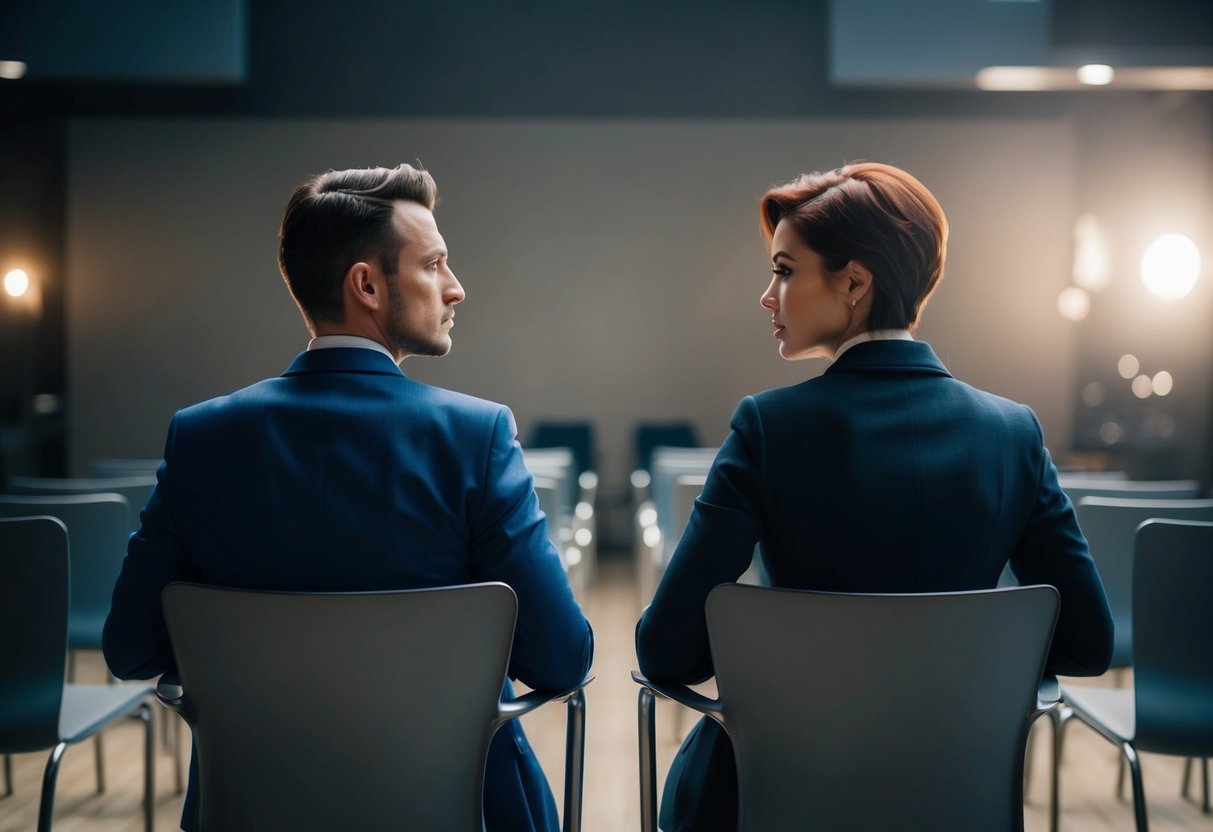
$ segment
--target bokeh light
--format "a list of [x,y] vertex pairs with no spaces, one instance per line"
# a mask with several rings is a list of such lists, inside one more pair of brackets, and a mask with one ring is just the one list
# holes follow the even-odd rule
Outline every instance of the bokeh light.
[[1117,365],[1120,376],[1126,379],[1130,379],[1139,373],[1140,363],[1134,355],[1130,354],[1124,354],[1119,360]]
[[1111,66],[1103,64],[1088,64],[1078,68],[1076,75],[1081,84],[1093,86],[1104,86],[1110,84],[1114,80],[1115,72]]
[[1161,299],[1173,301],[1181,299],[1192,291],[1201,273],[1201,258],[1199,250],[1190,238],[1179,234],[1164,234],[1148,246],[1141,258],[1141,279],[1150,292]]
[[30,280],[28,274],[22,269],[17,268],[10,271],[5,275],[3,283],[5,292],[12,297],[16,298],[25,295],[30,286]]
[[1131,384],[1132,391],[1135,396],[1142,399],[1147,398],[1153,394],[1153,389],[1152,382],[1149,376],[1143,374],[1135,377]]
[[1058,297],[1057,306],[1059,313],[1064,317],[1073,321],[1080,321],[1085,319],[1089,314],[1091,303],[1090,295],[1083,289],[1075,287],[1069,287],[1062,290]]
[[1152,388],[1154,393],[1159,396],[1166,396],[1173,390],[1173,377],[1169,372],[1164,370],[1155,374],[1152,380]]

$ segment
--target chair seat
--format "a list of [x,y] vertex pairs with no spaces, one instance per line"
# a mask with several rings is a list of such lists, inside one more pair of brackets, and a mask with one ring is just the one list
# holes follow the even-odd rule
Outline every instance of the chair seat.
[[87,738],[98,731],[113,719],[125,713],[135,711],[152,692],[151,686],[65,684],[60,714],[59,730],[62,741],[74,743]]
[[1118,743],[1133,742],[1136,734],[1136,718],[1134,690],[1130,688],[1108,688],[1062,684],[1062,699],[1077,715],[1109,739]]

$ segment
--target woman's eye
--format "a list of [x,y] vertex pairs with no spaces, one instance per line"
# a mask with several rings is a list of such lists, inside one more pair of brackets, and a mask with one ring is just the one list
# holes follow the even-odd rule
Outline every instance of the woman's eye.
[[785,266],[776,266],[772,268],[771,272],[783,280],[793,275],[793,271]]

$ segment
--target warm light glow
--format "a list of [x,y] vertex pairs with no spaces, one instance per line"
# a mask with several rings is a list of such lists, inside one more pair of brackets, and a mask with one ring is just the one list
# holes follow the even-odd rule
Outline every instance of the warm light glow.
[[588,547],[593,539],[593,534],[590,529],[584,527],[577,529],[574,533],[574,542],[581,547]]
[[1082,84],[1092,86],[1103,86],[1112,83],[1115,73],[1112,67],[1104,64],[1089,64],[1079,68],[1076,74],[1078,79]]
[[1114,421],[1106,421],[1100,426],[1099,433],[1100,438],[1106,445],[1113,445],[1118,443],[1123,437],[1123,431],[1120,425]]
[[1155,374],[1152,380],[1152,388],[1154,393],[1159,396],[1166,396],[1173,390],[1173,377],[1169,372],[1164,370]]
[[1059,294],[1057,302],[1058,311],[1064,317],[1073,321],[1080,321],[1086,318],[1089,314],[1091,303],[1090,295],[1083,289],[1075,287],[1068,287]]
[[1096,407],[1104,402],[1106,395],[1106,389],[1103,384],[1097,381],[1093,381],[1088,383],[1082,388],[1081,397],[1084,404],[1089,407]]
[[14,298],[24,296],[29,289],[30,283],[28,274],[23,269],[13,269],[6,274],[4,280],[4,288],[6,293]]
[[1053,71],[1046,67],[1016,66],[991,66],[981,69],[977,74],[975,80],[979,89],[990,91],[1037,91],[1050,89],[1054,86]]
[[17,80],[23,77],[27,70],[27,64],[21,61],[11,60],[0,60],[0,78],[10,80]]
[[1131,354],[1125,354],[1118,360],[1118,371],[1122,378],[1129,379],[1133,378],[1138,372],[1140,368],[1140,364],[1137,358]]
[[1143,374],[1135,377],[1131,384],[1131,388],[1134,395],[1139,398],[1143,399],[1147,398],[1153,394],[1153,389],[1152,382],[1149,376]]
[[1188,237],[1178,234],[1164,234],[1148,246],[1141,258],[1141,278],[1147,289],[1158,298],[1172,301],[1181,299],[1191,292],[1201,272],[1201,255],[1194,242]]
[[1075,248],[1072,269],[1072,277],[1076,285],[1090,291],[1099,291],[1106,287],[1110,278],[1110,258],[1107,241],[1096,217],[1090,214],[1084,214],[1076,220],[1074,230],[1074,242]]

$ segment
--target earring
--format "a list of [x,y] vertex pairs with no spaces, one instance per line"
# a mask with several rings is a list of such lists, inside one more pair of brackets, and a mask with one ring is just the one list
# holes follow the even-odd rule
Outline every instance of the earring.
[[853,309],[856,307],[857,301],[856,299],[852,298],[850,301],[850,308]]

